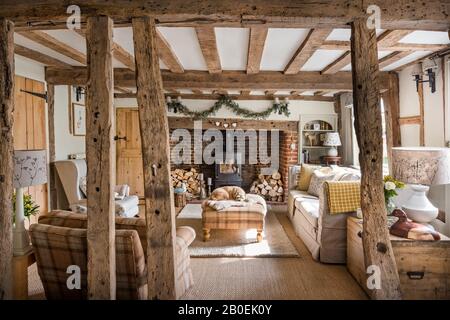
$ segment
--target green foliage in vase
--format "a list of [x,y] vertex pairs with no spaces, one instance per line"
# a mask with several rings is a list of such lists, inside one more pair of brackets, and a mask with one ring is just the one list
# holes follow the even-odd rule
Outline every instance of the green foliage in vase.
[[[30,219],[30,217],[38,214],[40,206],[36,204],[36,202],[32,199],[31,195],[25,194],[24,195],[24,216],[28,219]],[[14,192],[13,199],[13,213],[14,211],[13,219],[15,218],[16,208],[16,195]]]
[[398,195],[396,191],[398,189],[402,189],[406,185],[402,182],[395,179],[392,176],[388,175],[386,176],[385,176],[383,181],[384,183],[384,190],[385,202],[388,203],[390,199]]

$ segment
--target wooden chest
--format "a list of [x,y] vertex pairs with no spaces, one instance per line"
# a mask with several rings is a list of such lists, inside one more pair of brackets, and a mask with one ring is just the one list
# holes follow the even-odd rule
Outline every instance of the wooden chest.
[[[391,241],[398,269],[401,285],[402,294],[404,299],[450,299],[450,239],[441,234],[441,242],[411,240],[394,236],[391,235]],[[369,294],[370,289],[368,289],[366,284],[367,276],[364,266],[364,259],[361,234],[362,234],[362,220],[350,216],[347,221],[347,268],[363,289]]]

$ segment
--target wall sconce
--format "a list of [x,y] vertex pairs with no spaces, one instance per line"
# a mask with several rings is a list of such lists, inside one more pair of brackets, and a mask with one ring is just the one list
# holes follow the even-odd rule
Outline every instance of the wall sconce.
[[278,97],[275,97],[274,102],[275,104],[279,104],[280,102]]
[[166,99],[167,104],[170,104],[172,101],[171,97],[169,96],[167,96]]
[[218,128],[221,124],[221,122],[217,121],[215,123],[216,128],[217,126]]
[[295,143],[291,143],[290,145],[290,149],[293,150],[297,149],[296,148],[296,144]]
[[228,128],[229,124],[228,123],[224,123],[223,126],[224,128]]
[[[424,83],[428,82],[431,89],[431,93],[434,93],[436,90],[436,74],[435,70],[438,68],[436,62],[432,59],[430,59],[430,62],[427,61],[422,64],[417,65],[414,69],[412,73],[413,79],[416,83],[416,89],[418,93],[420,83]],[[425,77],[427,77],[426,81]]]
[[236,128],[237,127],[237,123],[235,122],[234,122],[231,124],[233,128]]
[[79,86],[77,86],[76,89],[76,100],[77,102],[81,101],[81,96],[85,94],[85,89],[83,87]]

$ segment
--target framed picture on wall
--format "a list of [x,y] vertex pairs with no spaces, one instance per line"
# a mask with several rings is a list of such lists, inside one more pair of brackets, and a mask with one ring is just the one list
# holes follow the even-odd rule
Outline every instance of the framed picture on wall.
[[73,105],[76,104],[82,106],[86,105],[85,104],[85,90],[83,87],[75,86],[68,86],[68,100],[69,127],[69,132],[74,135],[76,135],[74,127],[74,123],[75,123],[73,115],[74,115],[74,110]]
[[83,105],[75,103],[74,104],[73,102],[72,107],[73,112],[72,117],[73,125],[72,123],[73,131],[73,135],[76,136],[85,136],[86,134],[86,107]]

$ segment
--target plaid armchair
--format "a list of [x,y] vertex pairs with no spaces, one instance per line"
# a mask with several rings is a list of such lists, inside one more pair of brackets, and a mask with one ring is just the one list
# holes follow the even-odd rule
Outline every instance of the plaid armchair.
[[[30,226],[30,234],[36,257],[39,275],[42,281],[47,299],[87,299],[87,215],[63,211],[54,211],[39,217],[39,223]],[[147,248],[145,219],[132,218],[116,218],[116,299],[147,299],[147,287],[146,246]],[[195,237],[195,231],[189,227],[178,227],[176,237],[175,259],[177,280],[176,285],[177,298],[181,296],[193,283],[188,246],[192,243]],[[81,270],[81,290],[68,290],[66,282],[69,276],[66,272],[69,265],[78,265]]]

